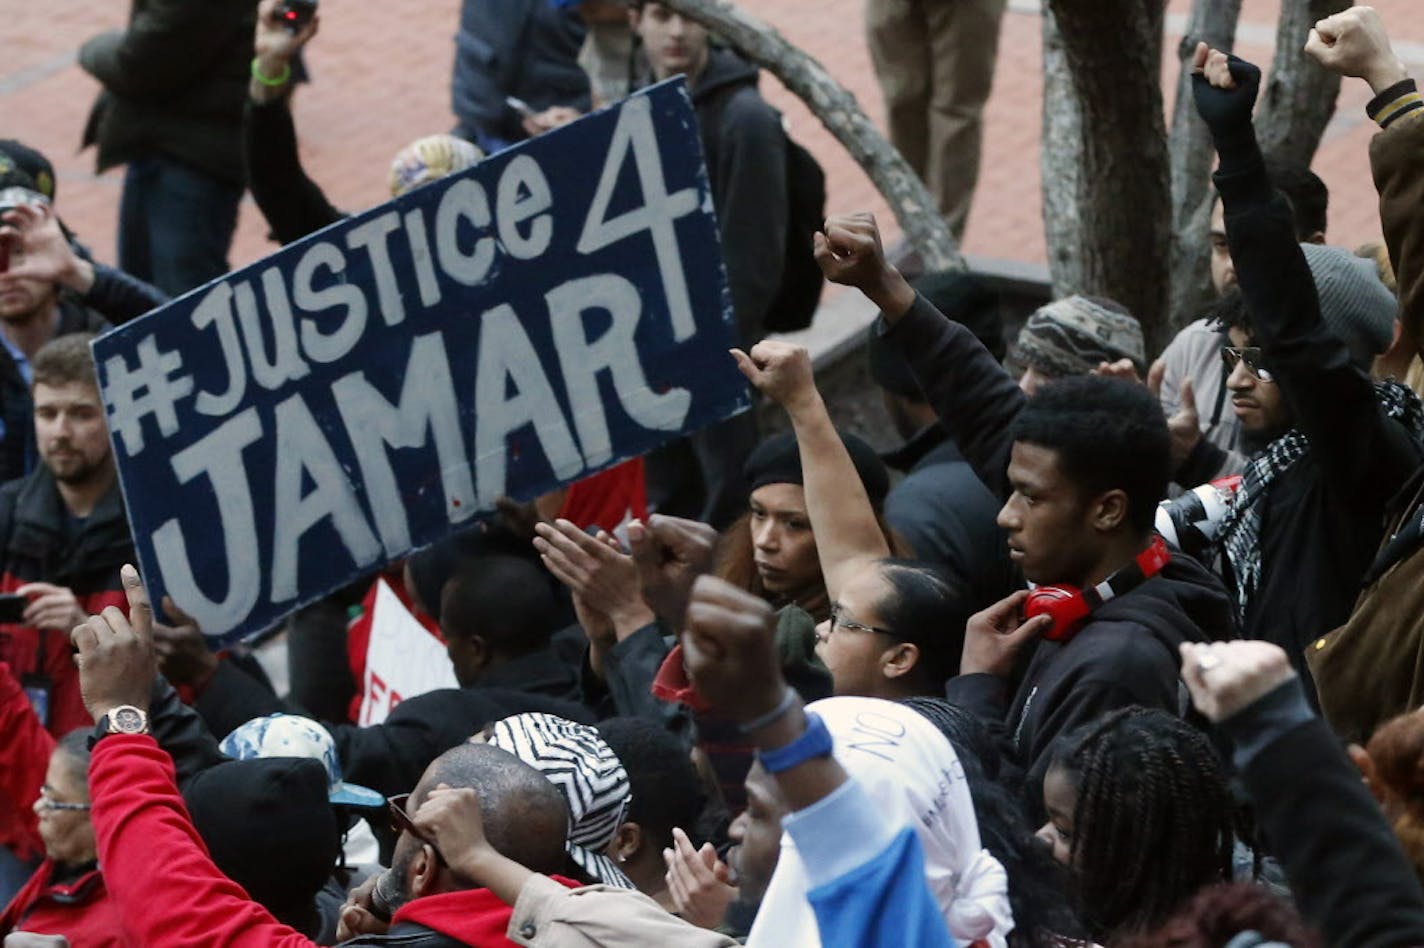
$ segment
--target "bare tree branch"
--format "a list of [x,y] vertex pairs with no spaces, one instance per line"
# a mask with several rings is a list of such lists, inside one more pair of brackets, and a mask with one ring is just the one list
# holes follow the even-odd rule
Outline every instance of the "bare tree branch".
[[1057,154],[1051,161],[1054,169],[1076,161],[1080,241],[1076,248],[1051,248],[1050,257],[1070,252],[1080,254],[1084,290],[1113,298],[1129,308],[1141,321],[1149,351],[1157,351],[1171,338],[1167,312],[1171,207],[1168,152],[1160,80],[1164,3],[1160,0],[1048,0],[1061,36],[1080,116],[1078,153]]
[[1290,163],[1309,166],[1334,111],[1340,87],[1340,76],[1322,68],[1303,53],[1303,48],[1310,30],[1318,20],[1345,10],[1351,5],[1350,0],[1285,0],[1278,23],[1275,55],[1270,76],[1262,92],[1256,123],[1258,137],[1264,154]]
[[1170,323],[1176,329],[1197,317],[1211,298],[1209,230],[1210,207],[1213,195],[1209,180],[1214,151],[1208,130],[1198,115],[1193,100],[1191,62],[1197,42],[1204,41],[1214,48],[1232,51],[1241,8],[1241,0],[1194,0],[1189,23],[1177,51],[1180,67],[1169,143],[1173,216],[1172,221]]
[[771,72],[793,93],[798,96],[856,160],[891,207],[908,241],[920,254],[928,271],[963,270],[966,266],[948,227],[928,190],[900,154],[865,115],[853,95],[829,75],[816,60],[788,42],[775,29],[726,0],[660,0],[666,6],[708,27],[750,60]]
[[1081,143],[1082,137],[1081,118],[1071,73],[1060,35],[1050,7],[1043,6],[1043,33],[1044,96],[1040,161],[1043,216],[1050,274],[1055,295],[1060,297],[1088,291],[1081,253],[1082,237],[1078,208]]

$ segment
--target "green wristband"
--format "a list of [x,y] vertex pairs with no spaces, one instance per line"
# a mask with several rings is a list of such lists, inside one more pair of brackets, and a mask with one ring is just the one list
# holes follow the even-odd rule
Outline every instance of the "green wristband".
[[284,64],[282,72],[276,78],[270,78],[262,74],[259,68],[259,59],[255,56],[251,63],[251,72],[252,78],[262,85],[271,88],[275,88],[287,84],[291,77],[291,67],[289,62]]

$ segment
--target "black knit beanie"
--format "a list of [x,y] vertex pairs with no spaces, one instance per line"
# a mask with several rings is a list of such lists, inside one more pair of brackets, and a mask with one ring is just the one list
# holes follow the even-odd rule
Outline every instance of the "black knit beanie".
[[[763,440],[746,460],[743,470],[749,493],[768,484],[785,483],[802,485],[804,481],[798,445],[793,434],[786,432]],[[839,432],[873,506],[879,511],[890,488],[888,471],[876,452],[869,444],[853,434]]]
[[320,761],[303,758],[265,758],[220,763],[194,776],[182,793],[195,827],[219,870],[244,888],[252,899],[280,917],[308,907],[331,874],[341,851],[341,833],[337,817],[329,801],[328,775]]

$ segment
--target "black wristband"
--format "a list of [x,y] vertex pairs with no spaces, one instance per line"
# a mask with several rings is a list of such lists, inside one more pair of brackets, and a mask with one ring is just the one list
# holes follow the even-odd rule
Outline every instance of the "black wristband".
[[747,736],[780,720],[791,710],[798,698],[797,692],[789,686],[786,686],[782,699],[774,709],[750,721],[740,724],[737,729],[743,736]]

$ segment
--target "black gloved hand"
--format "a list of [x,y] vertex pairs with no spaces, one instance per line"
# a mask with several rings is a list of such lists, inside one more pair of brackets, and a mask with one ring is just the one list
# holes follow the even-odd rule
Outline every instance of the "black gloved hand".
[[[1246,151],[1256,152],[1256,132],[1252,125],[1252,111],[1256,106],[1256,95],[1260,93],[1260,67],[1227,53],[1226,66],[1236,84],[1231,88],[1218,88],[1201,73],[1192,74],[1192,97],[1196,102],[1196,110],[1210,131],[1223,166],[1235,164],[1231,158],[1246,157]],[[1212,64],[1209,60],[1205,67],[1212,71]],[[1219,56],[1213,51],[1212,56]]]
[[1233,55],[1228,55],[1228,68],[1235,83],[1234,88],[1224,89],[1212,85],[1205,75],[1199,72],[1193,75],[1193,95],[1198,112],[1216,138],[1235,133],[1251,125],[1253,109],[1259,92],[1261,72],[1258,67]]

